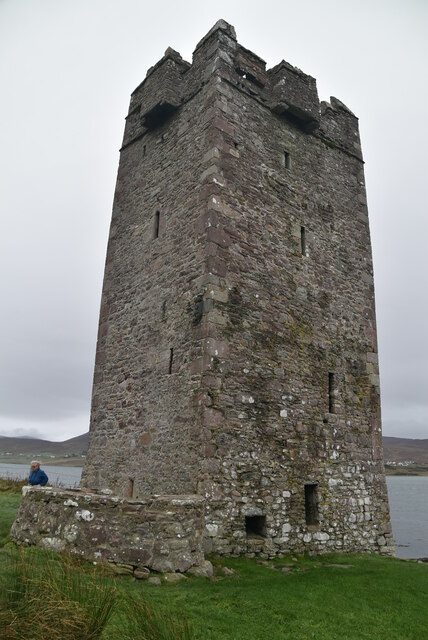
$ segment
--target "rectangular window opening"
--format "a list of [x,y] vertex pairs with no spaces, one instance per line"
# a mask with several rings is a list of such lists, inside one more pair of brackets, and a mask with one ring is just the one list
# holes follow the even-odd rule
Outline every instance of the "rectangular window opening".
[[130,478],[129,477],[128,484],[126,490],[126,498],[133,498],[134,496],[134,479]]
[[159,237],[160,221],[160,212],[158,211],[156,211],[154,221],[154,239],[155,239]]
[[304,257],[306,254],[306,232],[305,227],[301,226],[301,253]]
[[173,360],[173,356],[174,356],[173,352],[173,348],[170,348],[169,366],[168,374],[172,374]]
[[147,152],[147,149],[145,144],[143,147],[143,157],[145,157]]
[[289,152],[285,151],[284,152],[283,161],[284,167],[288,170],[292,169],[291,168],[291,157]]
[[245,523],[246,533],[247,537],[266,537],[266,515],[259,515],[257,516],[245,516]]
[[335,413],[334,393],[335,391],[335,375],[333,372],[329,372],[328,377],[328,389],[329,409],[329,413]]
[[305,490],[305,508],[306,524],[309,526],[319,525],[318,498],[318,484],[306,484],[304,488]]

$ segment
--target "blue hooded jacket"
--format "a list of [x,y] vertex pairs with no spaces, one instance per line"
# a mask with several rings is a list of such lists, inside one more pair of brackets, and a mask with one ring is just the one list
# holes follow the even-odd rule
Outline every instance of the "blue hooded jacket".
[[38,485],[40,484],[42,487],[46,485],[48,481],[48,477],[44,471],[39,468],[37,471],[31,470],[28,481],[29,484],[33,486]]

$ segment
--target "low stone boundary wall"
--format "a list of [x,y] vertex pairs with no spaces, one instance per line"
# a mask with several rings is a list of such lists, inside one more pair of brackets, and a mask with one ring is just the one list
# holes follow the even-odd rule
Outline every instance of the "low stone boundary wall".
[[161,572],[183,572],[204,561],[202,536],[203,528],[203,497],[195,495],[163,496],[155,495],[134,500],[96,493],[84,489],[68,490],[49,488],[23,488],[23,496],[16,520],[11,531],[11,539],[20,544],[33,545],[52,551],[64,551],[95,561],[105,560],[119,564],[132,565],[136,570],[144,567]]

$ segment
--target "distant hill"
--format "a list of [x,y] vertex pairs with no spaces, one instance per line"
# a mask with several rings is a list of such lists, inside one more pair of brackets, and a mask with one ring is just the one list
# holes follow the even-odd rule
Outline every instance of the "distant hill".
[[[27,438],[19,438],[0,436],[0,456],[4,461],[6,453],[14,457],[21,455],[33,457],[39,456],[43,458],[43,454],[49,454],[58,458],[73,456],[81,456],[86,454],[88,446],[88,433],[81,435],[62,442],[54,442],[46,440]],[[428,439],[412,439],[391,437],[383,436],[384,457],[385,461],[402,462],[412,460],[417,464],[428,464]]]
[[14,456],[22,454],[36,457],[42,454],[50,454],[56,456],[64,456],[85,455],[88,447],[88,433],[61,442],[54,442],[45,440],[30,438],[20,438],[0,436],[0,455],[2,458],[7,454]]
[[401,462],[413,460],[417,464],[428,464],[428,439],[411,439],[391,437],[384,436],[383,439],[384,461],[389,461]]

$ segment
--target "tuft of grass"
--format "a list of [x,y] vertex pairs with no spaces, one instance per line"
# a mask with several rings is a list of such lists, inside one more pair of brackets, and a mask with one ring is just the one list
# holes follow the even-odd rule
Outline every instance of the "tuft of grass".
[[109,628],[109,633],[113,632],[112,638],[121,638],[121,640],[196,640],[192,627],[183,613],[171,611],[165,606],[165,602],[161,605],[155,605],[147,597],[143,598],[141,594],[131,595],[127,593],[122,595],[113,626]]
[[21,494],[22,487],[27,484],[27,480],[19,480],[11,478],[0,478],[0,495],[9,494]]
[[4,546],[10,540],[9,533],[12,525],[15,519],[19,504],[21,500],[21,484],[16,492],[16,490],[14,485],[9,484],[9,481],[4,481],[0,480],[0,548]]
[[39,637],[51,640],[106,640],[119,638],[123,640],[195,640],[195,636],[185,616],[163,605],[154,605],[147,596],[126,594],[118,589],[119,580],[113,577],[107,566],[104,570],[103,565],[92,566],[82,560],[59,554],[49,554],[36,549],[24,549],[11,546],[0,554],[0,639],[5,640],[32,640]]
[[85,570],[68,556],[46,556],[22,550],[11,549],[2,554],[3,563],[0,585],[0,637],[4,640],[20,640],[24,638],[49,638],[49,640],[100,640],[114,610],[116,599],[116,588],[115,583],[107,579],[97,569]]

